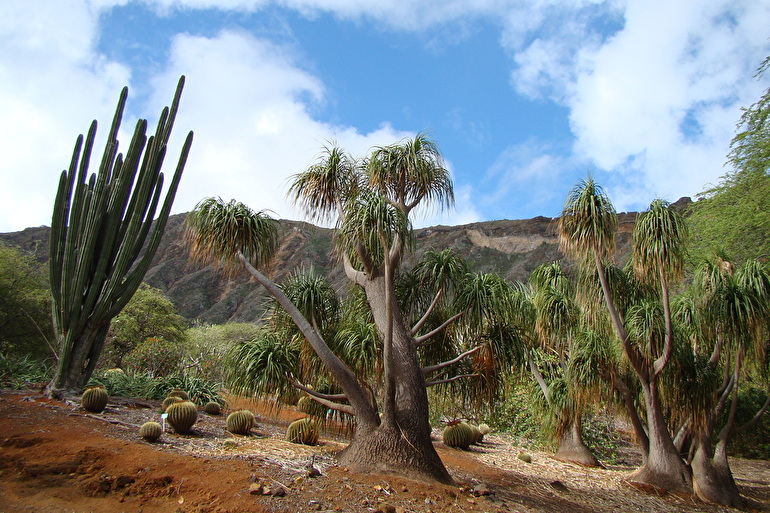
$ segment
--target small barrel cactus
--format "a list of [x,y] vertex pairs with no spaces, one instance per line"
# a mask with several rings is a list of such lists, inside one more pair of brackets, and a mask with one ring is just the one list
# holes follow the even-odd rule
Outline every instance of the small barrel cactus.
[[196,405],[188,400],[171,404],[166,411],[167,415],[167,420],[175,432],[182,434],[190,432],[193,426],[197,420],[198,414]]
[[443,431],[443,441],[445,445],[456,448],[467,449],[473,442],[473,432],[469,424],[462,422],[449,424]]
[[468,424],[471,430],[472,434],[472,444],[477,444],[481,442],[483,438],[483,435],[477,425],[472,424]]
[[102,412],[106,406],[108,401],[108,395],[106,389],[100,385],[96,387],[89,388],[82,394],[81,403],[82,407],[89,412],[98,413]]
[[120,368],[113,368],[106,370],[104,373],[104,377],[109,379],[120,376],[125,376],[125,372]]
[[187,401],[189,400],[189,396],[184,390],[177,388],[168,393],[168,397],[179,397],[184,400]]
[[319,433],[316,422],[311,417],[306,417],[295,421],[290,424],[287,429],[287,440],[293,443],[308,445],[314,445],[318,443]]
[[166,412],[169,407],[170,406],[175,403],[183,402],[184,400],[181,398],[177,396],[170,396],[166,398],[165,398],[161,406],[163,412]]
[[487,424],[483,423],[478,426],[479,431],[482,435],[483,436],[484,436],[490,433],[491,429]]
[[253,427],[257,424],[254,415],[248,410],[240,410],[230,414],[226,419],[226,429],[235,434],[248,435]]
[[207,414],[212,415],[220,415],[221,411],[221,408],[220,404],[214,401],[210,401],[204,406],[204,410]]
[[300,412],[305,413],[309,415],[320,417],[324,417],[327,411],[327,408],[319,403],[308,396],[304,396],[298,400],[297,404],[297,408]]
[[159,439],[162,433],[162,429],[160,424],[156,422],[145,422],[140,428],[140,436],[144,439],[149,442],[154,442]]

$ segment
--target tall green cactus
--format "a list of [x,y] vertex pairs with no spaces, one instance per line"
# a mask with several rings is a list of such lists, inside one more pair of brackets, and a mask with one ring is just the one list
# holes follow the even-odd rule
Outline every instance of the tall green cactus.
[[192,143],[193,133],[189,132],[158,217],[154,220],[163,187],[162,166],[184,83],[184,75],[178,83],[171,107],[163,109],[154,135],[146,136],[147,120],[139,119],[126,154],[118,153],[117,137],[128,92],[126,87],[121,93],[98,171],[86,179],[96,132],[96,120],[92,123],[84,144],[82,134],[77,139],[69,169],[62,172],[54,205],[50,237],[50,281],[53,298],[53,319],[60,350],[57,372],[48,387],[49,394],[58,395],[81,389],[90,377],[101,352],[111,319],[118,314],[130,299],[142,281],[160,242]]

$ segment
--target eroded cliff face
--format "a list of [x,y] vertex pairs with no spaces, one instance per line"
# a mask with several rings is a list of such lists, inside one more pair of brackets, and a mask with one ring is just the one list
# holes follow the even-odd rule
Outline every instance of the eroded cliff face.
[[[170,216],[162,241],[144,281],[164,292],[184,317],[214,323],[233,321],[248,322],[260,320],[268,300],[262,288],[245,273],[232,279],[225,278],[214,266],[202,267],[189,264],[183,233],[185,214]],[[539,264],[563,258],[558,247],[555,220],[543,217],[524,220],[503,220],[456,226],[438,226],[416,230],[415,252],[407,257],[407,265],[411,265],[427,249],[439,251],[449,247],[464,257],[476,272],[495,272],[512,281],[524,281]],[[278,283],[296,270],[311,267],[328,276],[341,292],[349,285],[341,266],[332,256],[332,230],[297,221],[280,221],[280,243],[276,256],[266,274]],[[0,240],[35,254],[42,263],[48,259],[48,227],[37,227],[17,232],[0,234]],[[630,250],[630,240],[635,214],[619,214],[618,252],[619,263],[623,263]]]

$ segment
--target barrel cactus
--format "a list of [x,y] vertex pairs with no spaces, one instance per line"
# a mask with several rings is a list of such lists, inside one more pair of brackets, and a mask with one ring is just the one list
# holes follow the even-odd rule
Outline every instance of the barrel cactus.
[[484,436],[481,432],[478,426],[477,426],[473,424],[468,424],[471,430],[472,436],[472,444],[477,444],[481,442]]
[[298,400],[297,404],[297,408],[300,412],[305,413],[309,415],[320,417],[324,417],[327,411],[327,408],[319,403],[308,396],[304,396]]
[[106,389],[101,386],[88,388],[82,395],[81,404],[83,408],[90,412],[99,413],[103,411],[108,401],[108,395]]
[[228,415],[226,422],[226,427],[228,431],[235,434],[248,435],[250,431],[256,424],[254,415],[248,410],[239,410]]
[[159,439],[162,433],[162,429],[160,424],[156,422],[145,422],[140,428],[140,436],[144,439],[149,442],[154,442]]
[[170,396],[163,400],[161,407],[163,412],[166,412],[171,405],[176,403],[183,402],[185,401],[181,398],[177,396]]
[[478,426],[479,431],[481,432],[482,436],[484,436],[490,433],[491,429],[487,424],[483,423]]
[[207,414],[212,415],[220,415],[221,411],[221,408],[220,404],[214,401],[210,401],[204,406],[204,410]]
[[311,417],[306,417],[293,422],[287,427],[287,440],[293,443],[308,445],[314,445],[318,442],[319,434],[318,428],[316,423]]
[[193,426],[197,420],[198,414],[196,405],[188,400],[171,404],[166,411],[168,422],[174,430],[176,432],[182,434],[190,432]]
[[463,449],[467,449],[473,442],[473,432],[470,425],[464,422],[460,422],[458,423],[452,423],[445,428],[443,432],[443,440],[445,445],[452,447]]
[[168,393],[168,397],[179,397],[184,400],[187,401],[189,400],[189,395],[184,390],[177,388]]

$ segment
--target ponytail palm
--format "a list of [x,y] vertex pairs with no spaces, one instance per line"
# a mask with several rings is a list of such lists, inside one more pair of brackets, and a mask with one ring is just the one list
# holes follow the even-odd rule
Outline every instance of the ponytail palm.
[[[453,201],[452,183],[436,143],[421,134],[412,139],[374,149],[363,166],[358,164],[342,150],[333,146],[324,149],[316,162],[295,177],[288,193],[310,218],[336,220],[335,249],[349,279],[364,291],[371,314],[343,329],[326,330],[326,296],[303,288],[278,287],[255,267],[266,261],[276,244],[270,230],[271,222],[239,203],[205,200],[190,217],[188,236],[194,253],[205,260],[227,264],[238,260],[268,291],[284,309],[344,394],[325,394],[294,383],[324,406],[356,416],[357,428],[353,440],[341,457],[341,462],[351,469],[385,471],[448,483],[452,481],[431,443],[425,375],[431,371],[421,367],[417,353],[419,343],[443,332],[448,323],[416,340],[397,300],[394,284],[412,237],[409,213],[418,206],[449,207]],[[377,395],[381,400],[381,412],[370,391],[372,372],[382,374]],[[380,351],[378,357],[367,361],[373,351]]]
[[[644,281],[657,281],[660,285],[665,327],[665,341],[661,344],[650,323],[645,322],[653,311],[640,305],[634,307],[635,328],[640,328],[647,341],[641,346],[653,351],[646,352],[633,342],[629,334],[627,321],[618,310],[605,271],[604,260],[612,256],[617,220],[614,208],[600,187],[590,179],[580,182],[570,191],[559,221],[560,246],[565,252],[574,256],[584,265],[593,260],[603,293],[605,304],[625,354],[641,384],[645,401],[648,445],[643,465],[634,475],[635,480],[665,489],[686,492],[691,491],[691,477],[687,467],[680,457],[673,443],[661,404],[658,377],[670,360],[673,346],[673,328],[668,298],[668,280],[681,276],[686,230],[680,217],[664,202],[657,200],[652,203],[648,211],[641,215],[635,227],[633,261]],[[631,411],[630,396],[626,394],[625,399],[632,417],[640,417]]]

